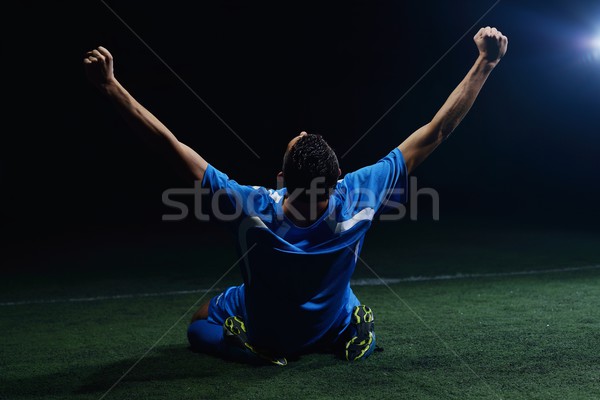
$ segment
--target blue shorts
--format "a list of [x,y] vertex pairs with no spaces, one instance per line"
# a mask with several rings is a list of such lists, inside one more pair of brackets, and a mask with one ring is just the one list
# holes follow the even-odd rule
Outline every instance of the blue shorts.
[[223,325],[226,319],[231,316],[241,316],[246,322],[247,316],[245,305],[244,283],[243,285],[230,287],[220,294],[212,298],[209,304],[208,315],[208,321],[219,325]]
[[[209,304],[208,315],[208,322],[221,326],[229,316],[241,316],[246,321],[248,321],[245,303],[245,291],[244,284],[230,287],[219,295],[212,298]],[[330,334],[326,335],[315,343],[316,344],[306,351],[322,351],[339,353],[344,351],[345,343],[355,334],[354,325],[350,324],[349,317],[347,322],[333,330]],[[375,339],[367,355],[371,354],[375,347]]]

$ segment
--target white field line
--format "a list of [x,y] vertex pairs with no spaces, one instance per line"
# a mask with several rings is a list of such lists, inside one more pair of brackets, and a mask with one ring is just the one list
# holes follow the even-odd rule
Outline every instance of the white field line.
[[350,285],[359,286],[374,286],[407,282],[435,281],[444,280],[453,280],[481,278],[505,277],[531,275],[539,275],[552,273],[571,272],[589,270],[600,269],[600,265],[588,265],[590,266],[572,267],[550,269],[530,270],[494,273],[459,273],[452,275],[422,276],[415,276],[403,278],[384,278],[383,280],[376,278],[361,279],[352,281]]
[[[403,278],[384,278],[383,280],[374,278],[351,280],[351,286],[378,286],[409,282],[421,282],[485,278],[538,275],[554,273],[569,272],[600,269],[600,265],[594,265],[551,269],[529,270],[494,273],[459,273],[451,275],[421,276],[414,276]],[[124,294],[118,295],[73,298],[53,299],[39,299],[8,302],[0,302],[0,306],[12,306],[38,304],[69,303],[73,302],[92,302],[96,301],[139,298],[149,297],[172,296],[202,293],[211,291],[216,293],[225,289],[222,288],[213,288],[212,290],[206,289],[187,290],[145,293]]]

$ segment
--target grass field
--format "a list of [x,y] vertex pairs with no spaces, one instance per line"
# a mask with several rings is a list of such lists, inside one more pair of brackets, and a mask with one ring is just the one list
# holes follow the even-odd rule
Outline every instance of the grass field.
[[[361,258],[388,283],[354,286],[359,298],[375,310],[378,343],[384,350],[361,362],[349,364],[324,354],[306,355],[284,367],[251,367],[189,352],[185,332],[192,305],[217,293],[205,291],[237,260],[231,246],[218,240],[195,243],[196,238],[166,238],[159,235],[136,242],[121,242],[119,238],[59,243],[13,259],[11,271],[4,274],[0,289],[0,342],[0,399],[479,399],[600,399],[600,233],[596,231],[471,221],[472,222],[379,224],[369,235]],[[218,289],[239,281],[237,269],[217,283]],[[355,279],[375,279],[369,268],[359,264]]]

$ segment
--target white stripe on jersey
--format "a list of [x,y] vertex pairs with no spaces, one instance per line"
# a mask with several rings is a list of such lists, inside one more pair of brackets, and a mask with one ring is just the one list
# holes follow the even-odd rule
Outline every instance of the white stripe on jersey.
[[373,208],[368,207],[355,214],[351,219],[340,222],[336,225],[335,234],[340,233],[348,230],[355,226],[359,222],[365,220],[372,220],[375,212]]
[[279,203],[282,198],[282,197],[278,192],[273,190],[269,190],[269,196],[277,203]]

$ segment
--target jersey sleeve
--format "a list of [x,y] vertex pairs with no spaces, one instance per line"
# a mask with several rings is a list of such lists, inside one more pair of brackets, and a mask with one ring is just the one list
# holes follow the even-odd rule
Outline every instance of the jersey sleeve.
[[268,211],[270,207],[269,192],[265,187],[256,186],[242,185],[231,179],[224,173],[209,164],[205,172],[201,187],[203,191],[204,199],[202,210],[218,220],[226,222],[236,221],[248,216],[256,216],[263,217]]
[[375,215],[392,211],[394,207],[407,202],[408,196],[408,180],[406,164],[400,150],[396,148],[373,165],[367,166],[345,175],[343,179],[338,182],[337,190],[344,196],[345,212],[352,214],[368,209]]

